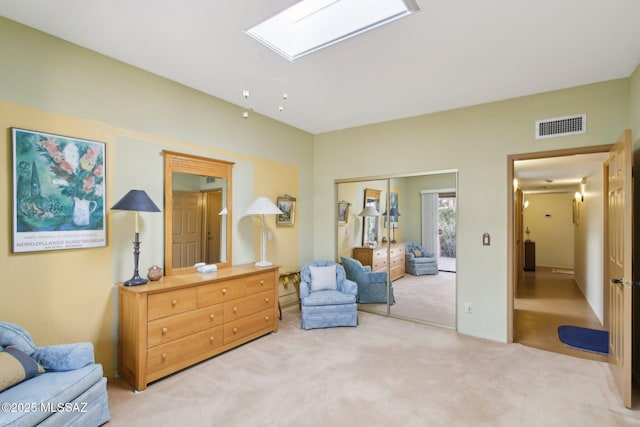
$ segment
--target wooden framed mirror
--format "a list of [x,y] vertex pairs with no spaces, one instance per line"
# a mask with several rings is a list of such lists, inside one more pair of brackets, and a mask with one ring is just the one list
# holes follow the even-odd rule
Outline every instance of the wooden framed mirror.
[[194,272],[193,265],[197,263],[216,264],[219,268],[231,266],[232,242],[232,168],[234,163],[220,160],[164,150],[164,199],[165,221],[165,275]]

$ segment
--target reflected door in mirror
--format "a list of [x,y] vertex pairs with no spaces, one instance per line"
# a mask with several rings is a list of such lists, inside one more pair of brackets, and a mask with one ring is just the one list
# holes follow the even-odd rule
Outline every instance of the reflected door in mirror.
[[173,222],[172,227],[173,257],[172,264],[173,268],[179,268],[192,266],[196,263],[201,261],[202,221],[202,193],[198,192],[179,192],[173,192]]

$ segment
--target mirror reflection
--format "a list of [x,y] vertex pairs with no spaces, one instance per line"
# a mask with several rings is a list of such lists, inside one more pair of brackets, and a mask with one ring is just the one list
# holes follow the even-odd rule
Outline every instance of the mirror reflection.
[[[349,269],[357,272],[359,266],[374,273],[358,281],[358,302],[360,310],[396,317],[415,320],[456,328],[456,238],[457,172],[429,173],[368,180],[344,180],[336,183],[337,227],[337,261],[342,262],[349,278]],[[340,206],[368,206],[374,203],[381,215],[377,217],[367,217],[348,210],[340,210]],[[381,292],[378,278],[381,272],[385,273]]]
[[202,262],[209,264],[216,264],[218,268],[231,266],[231,232],[232,168],[232,162],[163,150],[165,161],[165,273],[169,275],[184,272],[192,272],[194,264]]
[[226,195],[227,182],[225,178],[203,176],[184,173],[174,172],[172,178],[173,212],[172,233],[173,251],[172,268],[183,268],[192,266],[196,263],[201,262],[212,264],[226,261],[225,245],[226,241],[226,215],[220,215]]

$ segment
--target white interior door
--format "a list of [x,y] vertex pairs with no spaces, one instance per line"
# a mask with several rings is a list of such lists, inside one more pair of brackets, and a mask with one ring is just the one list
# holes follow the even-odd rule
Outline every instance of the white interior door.
[[607,260],[609,292],[609,365],[614,376],[625,406],[631,409],[632,401],[632,209],[633,201],[632,176],[633,158],[631,140],[631,130],[626,130],[610,150],[608,163],[607,196],[607,227],[608,235]]

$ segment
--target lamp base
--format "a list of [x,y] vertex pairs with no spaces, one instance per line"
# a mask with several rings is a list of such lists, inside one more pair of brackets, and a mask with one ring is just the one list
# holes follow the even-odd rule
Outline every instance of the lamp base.
[[255,263],[256,268],[257,267],[267,267],[272,265],[272,263],[268,261],[259,261]]
[[148,283],[148,280],[143,278],[138,275],[134,275],[131,279],[123,283],[126,286],[133,286],[142,285]]

